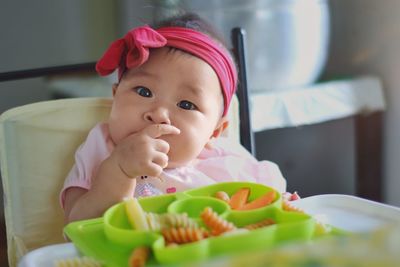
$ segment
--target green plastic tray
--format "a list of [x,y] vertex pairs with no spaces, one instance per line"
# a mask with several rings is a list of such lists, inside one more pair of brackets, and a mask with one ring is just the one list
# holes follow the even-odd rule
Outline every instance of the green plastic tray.
[[126,216],[124,202],[116,204],[106,211],[102,218],[74,222],[67,225],[64,230],[66,234],[83,254],[100,260],[108,267],[119,267],[128,266],[128,258],[135,247],[145,245],[152,248],[152,255],[148,263],[149,265],[166,264],[177,264],[181,263],[206,260],[213,257],[252,250],[270,248],[287,241],[309,241],[315,236],[315,220],[309,215],[301,213],[282,211],[281,195],[277,192],[275,201],[266,207],[245,211],[230,210],[229,205],[213,196],[217,191],[223,190],[231,195],[241,188],[248,186],[251,190],[249,201],[257,198],[274,189],[260,184],[243,182],[231,182],[227,183],[221,183],[183,192],[139,199],[140,203],[145,212],[164,213],[187,213],[190,218],[199,219],[199,214],[205,207],[210,206],[222,217],[233,223],[238,227],[257,222],[267,218],[272,218],[276,224],[247,232],[208,238],[200,241],[167,248],[162,235],[156,232],[148,231],[137,231],[132,228]]

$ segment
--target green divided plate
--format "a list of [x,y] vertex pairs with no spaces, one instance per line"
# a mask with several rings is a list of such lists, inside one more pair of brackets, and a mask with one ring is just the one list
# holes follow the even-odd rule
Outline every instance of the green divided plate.
[[78,249],[85,255],[102,261],[106,267],[121,267],[128,266],[128,258],[134,248],[138,246],[149,246],[152,250],[152,255],[148,263],[154,266],[158,264],[177,264],[181,263],[206,260],[213,257],[246,251],[269,248],[288,241],[307,241],[313,239],[316,228],[315,220],[309,215],[296,212],[282,211],[281,195],[277,192],[275,201],[267,206],[256,209],[243,211],[231,210],[228,204],[214,197],[215,192],[224,191],[231,197],[239,188],[248,187],[250,191],[249,202],[272,190],[272,188],[259,184],[243,182],[230,182],[212,185],[183,192],[138,199],[144,211],[161,214],[166,213],[187,213],[189,217],[195,219],[201,224],[200,214],[205,207],[210,207],[222,217],[239,227],[269,218],[273,219],[277,223],[272,225],[245,232],[238,231],[214,237],[210,237],[200,241],[170,247],[166,246],[164,239],[160,233],[152,231],[139,231],[132,228],[125,212],[125,203],[121,202],[108,209],[102,218],[74,222],[67,225],[64,230],[66,234]]

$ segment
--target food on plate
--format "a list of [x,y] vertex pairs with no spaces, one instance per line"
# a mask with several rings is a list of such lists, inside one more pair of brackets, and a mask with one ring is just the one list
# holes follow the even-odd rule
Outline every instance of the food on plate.
[[230,200],[230,198],[228,194],[224,191],[219,191],[217,192],[216,192],[214,196],[219,199],[229,204]]
[[159,231],[162,229],[172,227],[198,227],[198,226],[197,222],[193,219],[188,217],[187,213],[183,213],[179,214],[175,213],[170,213],[160,214],[149,212],[145,212],[146,219],[150,229],[154,231]]
[[167,245],[172,243],[175,244],[181,244],[194,242],[199,241],[207,237],[208,235],[207,231],[201,228],[181,227],[174,227],[170,228],[164,229],[161,232],[167,244]]
[[238,209],[245,205],[250,194],[250,188],[246,187],[240,189],[234,193],[230,199],[229,204],[232,209]]
[[275,221],[272,219],[270,217],[259,222],[251,224],[244,226],[245,229],[252,230],[257,229],[263,227],[264,227],[275,224]]
[[130,267],[144,267],[149,257],[150,251],[149,247],[143,246],[139,246],[141,247],[136,247],[132,252],[129,258],[128,265]]
[[218,191],[215,195],[216,198],[226,201],[230,205],[231,209],[236,210],[250,210],[264,207],[272,203],[276,198],[276,192],[273,190],[267,192],[263,195],[255,199],[248,203],[248,199],[250,195],[251,189],[247,187],[243,187],[236,191],[229,199],[229,195],[223,191]]
[[248,210],[260,208],[266,206],[270,204],[275,200],[276,196],[276,195],[275,191],[270,191],[260,197],[248,203],[237,209],[242,210]]
[[283,200],[282,203],[282,209],[286,211],[297,212],[302,213],[306,213],[302,209],[297,207],[290,203],[291,202],[287,200]]
[[236,229],[235,225],[222,218],[214,211],[210,207],[206,207],[200,215],[203,221],[210,230],[212,235],[219,235],[225,232],[231,231],[235,229]]
[[126,212],[128,219],[133,228],[139,230],[149,230],[149,227],[146,218],[145,213],[137,199],[138,198],[130,198],[126,200],[125,199],[125,204]]

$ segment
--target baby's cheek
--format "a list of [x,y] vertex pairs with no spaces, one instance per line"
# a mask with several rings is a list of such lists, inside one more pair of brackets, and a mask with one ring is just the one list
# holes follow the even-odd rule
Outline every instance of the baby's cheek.
[[199,127],[189,126],[191,127],[181,128],[181,132],[179,135],[169,136],[169,139],[167,141],[170,145],[170,152],[168,153],[169,161],[181,166],[185,165],[197,157],[203,149],[208,140],[205,133]]
[[175,168],[185,166],[191,161],[197,157],[196,153],[193,153],[193,149],[189,146],[188,146],[184,143],[182,142],[175,145],[176,146],[171,146],[170,150],[168,153],[168,168]]

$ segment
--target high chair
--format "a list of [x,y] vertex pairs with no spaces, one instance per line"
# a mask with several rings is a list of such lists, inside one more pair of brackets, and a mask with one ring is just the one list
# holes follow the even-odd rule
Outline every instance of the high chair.
[[[15,266],[19,258],[29,251],[46,245],[65,242],[62,232],[64,226],[63,215],[59,202],[59,194],[66,176],[73,164],[75,150],[84,140],[89,130],[98,122],[106,119],[111,107],[111,99],[101,98],[75,98],[71,99],[53,100],[26,105],[9,110],[1,115],[0,122],[1,165],[4,195],[8,251],[10,266]],[[234,97],[229,115],[231,123],[224,135],[238,143],[238,101]]]
[[63,214],[58,201],[58,195],[68,170],[72,166],[74,151],[84,139],[87,132],[97,121],[105,118],[110,107],[109,100],[103,99],[69,99],[36,103],[12,109],[2,114],[0,121],[1,165],[4,199],[4,212],[6,223],[8,254],[10,266],[16,266],[18,259],[30,250],[49,244],[64,242],[62,234],[63,223]]
[[[74,153],[77,148],[85,139],[90,129],[98,122],[106,119],[111,107],[111,99],[101,98],[75,98],[71,99],[52,100],[26,105],[8,110],[0,116],[0,154],[1,172],[4,195],[4,212],[6,224],[9,265],[12,267],[16,266],[20,258],[28,252],[37,248],[52,244],[65,242],[62,232],[64,226],[63,213],[59,203],[59,194],[66,176],[74,162]],[[244,79],[240,84],[238,97],[234,96],[229,112],[230,123],[223,135],[235,142],[241,141],[244,146],[251,151],[252,141],[250,128],[243,128],[251,126],[249,121],[242,123],[240,131],[239,120],[248,116],[247,93],[246,81],[244,61],[243,32],[236,28],[233,32],[233,40],[237,57],[241,55],[238,60],[240,73],[239,79]],[[238,102],[243,100],[247,101],[239,108]],[[27,78],[25,72],[18,78]]]

